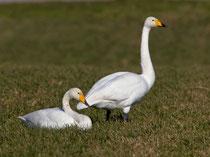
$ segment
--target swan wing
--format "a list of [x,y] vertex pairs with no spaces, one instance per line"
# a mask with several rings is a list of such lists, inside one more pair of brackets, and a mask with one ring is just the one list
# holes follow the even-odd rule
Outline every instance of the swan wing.
[[110,108],[108,109],[120,108],[133,104],[137,102],[147,93],[148,89],[147,83],[146,82],[143,77],[140,77],[139,75],[132,73],[127,72],[114,78],[113,79],[108,81],[101,86],[97,88],[92,88],[88,93],[86,97],[86,99],[89,104],[89,105],[94,106],[98,108]]
[[[127,73],[130,73],[128,72],[117,72],[112,74],[111,74],[104,77],[97,81],[92,87],[86,95],[85,97],[87,98],[88,97],[94,93],[95,91],[100,90],[102,86],[106,84],[108,82],[114,79],[119,76],[123,75]],[[80,102],[77,104],[77,109],[79,110],[83,109],[88,108],[87,106]]]

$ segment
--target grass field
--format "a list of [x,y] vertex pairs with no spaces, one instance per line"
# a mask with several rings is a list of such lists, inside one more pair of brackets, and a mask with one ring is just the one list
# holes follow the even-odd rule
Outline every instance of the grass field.
[[[69,3],[19,4],[0,6],[0,156],[85,156],[120,157],[159,156],[210,156],[209,141],[210,85],[210,56],[209,52],[210,26],[209,2],[190,1],[186,2],[176,1],[157,1],[118,0],[110,2]],[[80,87],[85,94],[97,80],[108,74],[119,71],[129,71],[137,73],[141,73],[140,65],[139,46],[141,31],[145,17],[153,15],[168,25],[167,29],[155,28],[150,35],[150,51],[156,74],[156,82],[151,90],[142,101],[132,108],[129,114],[130,121],[122,124],[121,117],[122,111],[115,110],[111,115],[110,123],[105,122],[105,110],[87,109],[79,112],[91,116],[93,123],[93,129],[86,131],[81,131],[75,128],[68,128],[61,130],[36,129],[28,128],[18,120],[17,116],[26,114],[36,110],[51,107],[61,106],[61,100],[64,93],[71,87]],[[72,101],[71,105],[75,109],[76,101]]]

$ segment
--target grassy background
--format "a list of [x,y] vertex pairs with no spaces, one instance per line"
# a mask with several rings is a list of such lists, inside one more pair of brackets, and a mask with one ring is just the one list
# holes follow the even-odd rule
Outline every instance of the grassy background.
[[[106,156],[131,156],[135,157],[142,156],[210,156],[209,139],[210,73],[210,57],[209,53],[210,25],[209,2],[153,1],[143,0],[139,1],[119,0],[114,2],[70,3],[18,4],[0,6],[0,156]],[[112,111],[110,124],[105,122],[105,110],[88,109],[80,112],[91,117],[93,121],[93,128],[88,131],[81,131],[75,128],[69,128],[59,131],[43,129],[33,129],[25,127],[16,117],[39,109],[60,106],[62,97],[66,90],[72,87],[80,87],[85,94],[98,79],[108,74],[118,71],[131,71],[140,74],[139,46],[141,31],[144,19],[151,14],[170,26],[166,29],[156,28],[150,33],[150,48],[152,60],[156,71],[156,83],[149,93],[141,102],[132,108],[129,114],[131,122],[121,123],[121,111]],[[75,108],[76,101],[71,101],[72,107]]]

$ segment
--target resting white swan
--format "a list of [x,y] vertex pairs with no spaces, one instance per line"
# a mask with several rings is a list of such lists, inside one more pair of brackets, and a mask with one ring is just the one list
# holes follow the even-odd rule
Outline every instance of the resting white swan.
[[77,88],[72,88],[66,92],[62,100],[63,108],[52,108],[44,109],[32,112],[23,116],[19,116],[18,118],[22,120],[24,122],[29,126],[35,127],[37,126],[43,128],[55,128],[59,129],[60,128],[64,128],[70,126],[76,126],[82,129],[89,129],[92,127],[92,123],[91,119],[87,116],[82,114],[80,114],[72,110],[69,104],[70,99],[75,99],[87,105],[88,105],[83,94],[81,90]]
[[[157,19],[153,17],[149,17],[145,20],[142,34],[141,47],[141,62],[142,74],[137,74],[129,72],[117,72],[104,77],[95,83],[89,91],[85,97],[89,104],[89,105],[93,107],[107,109],[107,120],[109,120],[110,113],[111,113],[110,109],[123,109],[124,115],[124,121],[128,121],[128,113],[130,110],[131,106],[137,103],[143,98],[153,85],[155,80],[155,74],[152,63],[150,57],[149,49],[148,45],[149,41],[149,35],[151,28],[158,27],[167,27]],[[80,110],[88,107],[81,103],[77,103],[77,109]]]

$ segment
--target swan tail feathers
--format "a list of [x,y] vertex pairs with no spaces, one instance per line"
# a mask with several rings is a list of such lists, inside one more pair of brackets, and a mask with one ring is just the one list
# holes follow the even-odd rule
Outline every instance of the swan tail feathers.
[[77,104],[77,110],[80,110],[88,108],[88,106],[87,106],[80,102],[80,103]]
[[21,121],[26,122],[26,119],[24,117],[20,116],[18,116],[18,117]]
[[22,116],[18,116],[19,119],[29,127],[33,127],[34,125],[32,122],[26,119]]

